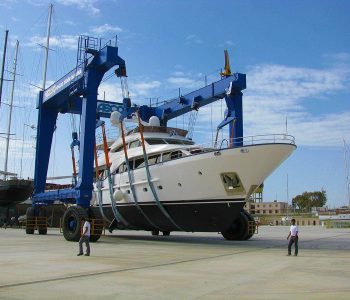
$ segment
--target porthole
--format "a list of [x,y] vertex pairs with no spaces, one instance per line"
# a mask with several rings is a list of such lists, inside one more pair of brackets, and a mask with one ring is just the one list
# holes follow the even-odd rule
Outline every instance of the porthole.
[[144,192],[147,192],[148,190],[145,186],[143,189]]
[[162,190],[163,188],[160,184],[158,187],[159,190]]
[[200,171],[197,172],[199,173],[197,174],[202,175],[202,172]]
[[178,183],[178,186],[181,187],[183,185],[180,183]]
[[130,194],[130,190],[127,190],[127,193]]

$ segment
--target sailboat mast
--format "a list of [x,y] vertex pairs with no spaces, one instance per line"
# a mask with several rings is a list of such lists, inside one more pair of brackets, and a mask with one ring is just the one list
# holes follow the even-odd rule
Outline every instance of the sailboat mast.
[[46,87],[46,83],[47,67],[48,61],[49,47],[49,43],[51,27],[51,20],[52,16],[53,4],[50,4],[49,9],[48,22],[47,26],[46,45],[44,48],[45,48],[45,60],[43,72],[43,77],[42,90],[44,91]]
[[3,52],[2,65],[1,73],[0,84],[0,105],[1,107],[2,91],[3,84],[4,78],[4,74],[5,62],[7,46],[8,32],[10,31],[6,30],[5,33],[4,48]]
[[[10,140],[10,132],[11,128],[12,116],[13,103],[14,91],[16,75],[17,63],[17,57],[19,45],[19,41],[17,39],[16,44],[15,52],[14,63],[13,72],[12,85],[10,102],[9,106],[10,108],[8,124],[6,140],[5,160],[4,169],[5,173],[9,170],[7,169],[8,161],[9,144]],[[6,175],[3,176],[6,180]]]

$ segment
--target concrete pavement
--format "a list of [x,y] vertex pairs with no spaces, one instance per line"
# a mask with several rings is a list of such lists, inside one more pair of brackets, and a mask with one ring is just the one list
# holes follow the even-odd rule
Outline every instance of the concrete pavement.
[[289,227],[267,226],[259,228],[259,234],[244,242],[226,241],[218,233],[172,233],[170,237],[152,236],[146,232],[118,231],[103,237],[99,242],[91,244],[92,251],[90,257],[81,256],[77,258],[78,243],[66,242],[57,229],[49,229],[48,235],[26,235],[23,229],[0,229],[0,299],[296,299],[350,299],[350,229],[326,229],[319,227],[300,227],[300,251],[298,257],[287,257],[287,236]]

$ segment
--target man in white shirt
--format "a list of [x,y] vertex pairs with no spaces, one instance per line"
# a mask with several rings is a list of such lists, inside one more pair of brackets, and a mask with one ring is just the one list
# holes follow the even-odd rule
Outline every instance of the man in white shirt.
[[291,221],[292,225],[290,227],[289,236],[288,234],[287,240],[289,240],[288,247],[288,254],[286,255],[290,256],[291,254],[291,249],[293,242],[295,246],[295,248],[294,256],[298,256],[298,231],[299,233],[298,227],[299,226],[295,225],[295,219],[292,219]]
[[81,237],[79,241],[79,253],[76,255],[79,256],[83,255],[83,244],[85,241],[86,247],[86,252],[85,256],[90,256],[90,247],[89,243],[90,235],[90,227],[91,229],[90,223],[88,220],[83,217],[81,220],[81,221],[85,223],[83,224]]

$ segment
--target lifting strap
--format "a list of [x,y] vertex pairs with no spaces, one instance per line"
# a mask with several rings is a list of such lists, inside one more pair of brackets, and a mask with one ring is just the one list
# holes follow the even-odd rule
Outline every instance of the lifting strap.
[[232,122],[232,127],[229,138],[229,147],[231,148],[235,147],[233,146],[234,142],[235,128],[236,121],[236,117]]
[[144,138],[143,133],[143,128],[142,126],[140,116],[138,111],[137,113],[138,121],[140,136],[141,134],[141,141],[145,166],[147,176],[148,184],[151,190],[158,207],[161,211],[166,217],[177,229],[181,231],[185,231],[179,226],[178,226],[161,203],[159,199],[151,179],[151,176],[149,168],[148,160],[146,151]]
[[105,215],[103,210],[102,191],[102,185],[100,180],[99,179],[99,169],[97,152],[96,143],[94,145],[95,169],[96,171],[96,184],[97,190],[98,190],[96,194],[98,199],[99,207],[100,212],[104,220],[105,220],[109,223],[111,223],[111,222]]
[[123,144],[123,148],[125,157],[125,161],[127,168],[128,175],[130,188],[131,190],[135,205],[140,212],[148,222],[150,225],[156,228],[161,231],[165,231],[158,226],[154,224],[144,212],[140,206],[137,198],[135,188],[133,184],[133,180],[130,169],[130,163],[128,157],[127,149],[125,139],[125,135],[122,122],[121,120],[120,127],[121,125],[120,131],[121,129],[121,133]]
[[76,163],[75,158],[74,149],[75,148],[71,147],[71,155],[72,159],[73,171],[73,176],[75,187],[77,184],[77,176]]
[[132,228],[128,222],[124,219],[117,209],[116,204],[113,198],[113,185],[110,170],[110,165],[108,153],[108,148],[105,130],[104,124],[101,125],[102,130],[103,140],[104,151],[105,155],[106,169],[108,179],[109,187],[110,198],[112,206],[112,210],[115,217],[118,222],[122,222],[126,227]]

